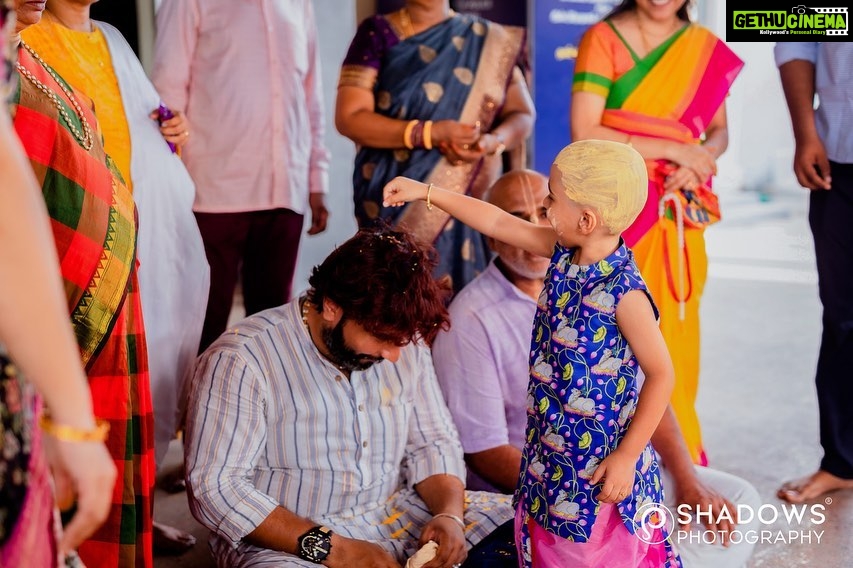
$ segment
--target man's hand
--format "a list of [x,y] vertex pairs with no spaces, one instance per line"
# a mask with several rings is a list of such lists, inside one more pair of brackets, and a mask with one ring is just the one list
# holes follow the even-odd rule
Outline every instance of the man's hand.
[[307,232],[308,235],[315,235],[321,233],[326,229],[329,213],[326,207],[325,200],[325,195],[321,193],[309,193],[309,206],[312,214],[311,225]]
[[824,145],[816,136],[801,142],[797,141],[794,160],[794,170],[799,183],[804,187],[814,190],[829,190],[831,186],[830,168]]
[[[160,131],[165,140],[180,147],[186,143],[190,135],[189,124],[185,114],[179,111],[174,111],[174,117],[170,119],[163,121],[160,127]],[[154,120],[158,120],[158,112],[155,110],[149,116]]]
[[435,517],[425,525],[420,537],[419,546],[425,545],[428,541],[433,540],[439,545],[436,555],[431,561],[425,564],[423,568],[450,568],[464,562],[467,556],[467,548],[463,530],[456,521],[448,517]]
[[[723,546],[728,547],[730,543],[729,539],[731,533],[736,527],[738,521],[737,514],[737,508],[730,502],[715,491],[701,482],[698,478],[694,477],[689,483],[681,482],[675,484],[675,497],[676,507],[687,505],[694,516],[698,509],[703,512],[703,523],[709,530],[716,531]],[[680,524],[680,530],[689,531],[691,527],[690,523]],[[720,514],[725,509],[729,514],[720,519]],[[711,513],[711,519],[706,515],[710,507]],[[729,521],[726,517],[730,517],[735,521]]]
[[386,551],[378,545],[367,541],[346,538],[335,534],[332,538],[332,547],[329,555],[323,564],[331,568],[401,568],[400,564]]

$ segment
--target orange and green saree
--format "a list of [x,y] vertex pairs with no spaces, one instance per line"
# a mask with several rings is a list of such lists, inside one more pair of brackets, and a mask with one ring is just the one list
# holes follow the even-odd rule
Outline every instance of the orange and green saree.
[[[630,135],[660,138],[687,144],[697,144],[724,100],[743,63],[724,43],[703,27],[694,24],[686,25],[643,58],[638,57],[609,20],[590,27],[581,41],[576,62],[573,91],[600,94],[606,101],[601,124]],[[707,463],[701,439],[701,430],[695,408],[700,367],[700,341],[699,304],[707,274],[707,266],[703,230],[681,228],[667,201],[660,207],[664,196],[663,181],[671,165],[665,160],[649,159],[647,163],[649,174],[649,193],[646,205],[637,220],[623,235],[627,244],[633,249],[637,263],[660,311],[661,329],[673,360],[676,376],[672,405],[694,461],[703,464]]]

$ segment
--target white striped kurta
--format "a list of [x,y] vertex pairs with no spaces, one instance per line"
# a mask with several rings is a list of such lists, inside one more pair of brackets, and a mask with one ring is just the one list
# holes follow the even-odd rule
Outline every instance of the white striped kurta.
[[[229,330],[200,358],[194,376],[185,443],[190,506],[195,518],[212,530],[211,547],[220,566],[310,565],[284,553],[263,549],[242,542],[278,505],[328,526],[343,536],[376,542],[402,561],[416,550],[420,529],[432,516],[412,487],[433,474],[451,474],[465,480],[465,468],[458,436],[439,389],[428,349],[415,345],[405,347],[396,363],[384,361],[347,379],[316,350],[302,322],[298,299],[286,305],[256,314]],[[466,501],[466,537],[472,546],[499,525],[513,517],[510,503],[504,496],[469,491]]]

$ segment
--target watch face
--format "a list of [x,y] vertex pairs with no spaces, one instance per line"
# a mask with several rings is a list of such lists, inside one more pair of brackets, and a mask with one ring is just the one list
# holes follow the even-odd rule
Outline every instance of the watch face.
[[300,556],[304,559],[317,563],[322,562],[329,555],[331,547],[331,534],[322,532],[318,529],[313,529],[301,537],[300,542]]

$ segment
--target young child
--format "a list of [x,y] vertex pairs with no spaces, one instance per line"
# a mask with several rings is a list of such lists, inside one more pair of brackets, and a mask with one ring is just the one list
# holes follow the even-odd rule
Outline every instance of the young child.
[[[564,147],[553,163],[545,205],[551,227],[538,226],[515,217],[487,203],[406,178],[396,178],[384,187],[385,206],[398,206],[413,200],[425,200],[428,210],[436,206],[488,236],[552,259],[535,318],[531,348],[527,432],[517,493],[516,539],[524,567],[676,567],[682,564],[669,545],[663,519],[653,514],[663,499],[658,469],[649,440],[667,406],[674,380],[671,360],[657,324],[657,312],[632,257],[619,234],[637,217],[647,197],[647,173],[643,158],[627,144],[587,139]],[[646,377],[640,400],[635,377],[640,367]]]

